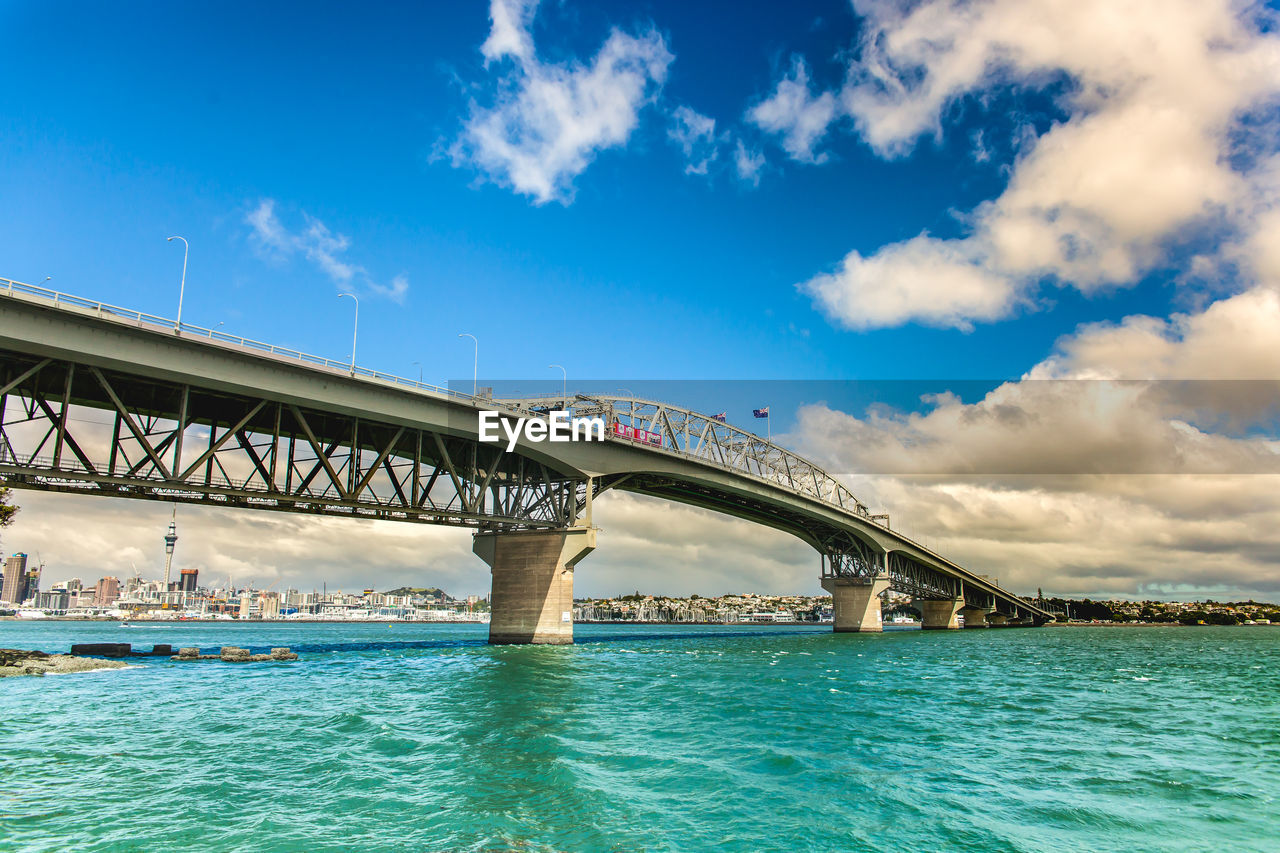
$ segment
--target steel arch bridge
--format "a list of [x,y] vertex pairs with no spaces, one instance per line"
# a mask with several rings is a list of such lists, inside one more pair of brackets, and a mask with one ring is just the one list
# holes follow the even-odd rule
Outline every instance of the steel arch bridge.
[[[859,581],[887,578],[890,588],[927,600],[952,600],[1036,623],[1052,617],[1047,612],[891,529],[888,515],[874,514],[832,474],[782,446],[706,415],[659,401],[606,395],[494,400],[465,394],[221,333],[0,278],[0,481],[18,488],[468,527],[486,533],[559,531],[590,524],[592,499],[610,489],[640,493],[721,512],[791,533],[820,552],[823,578]],[[555,444],[520,441],[514,451],[478,441],[477,414],[492,409],[511,421],[545,418],[552,409],[605,420],[611,429],[605,441]]]

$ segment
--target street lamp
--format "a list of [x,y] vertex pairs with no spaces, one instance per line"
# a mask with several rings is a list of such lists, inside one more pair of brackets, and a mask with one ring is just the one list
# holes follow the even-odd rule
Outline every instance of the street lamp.
[[351,361],[351,372],[354,376],[356,365],[356,349],[358,330],[359,299],[353,294],[347,293],[339,293],[338,298],[348,297],[352,298],[355,303],[355,317],[353,327],[353,343]]
[[185,285],[185,275],[187,267],[187,262],[189,250],[189,243],[184,237],[174,235],[166,239],[167,241],[180,240],[184,243],[184,256],[177,316],[175,324],[175,332],[179,332],[181,325],[181,318]]
[[469,333],[460,333],[457,337],[468,337],[473,340],[475,347],[475,354],[473,368],[473,392],[472,396],[475,397],[478,389],[478,339],[473,335]]
[[550,364],[547,369],[557,368],[561,369],[563,377],[562,382],[562,410],[567,408],[567,372],[563,366],[558,364]]
[[419,366],[419,378],[418,383],[420,387],[423,382],[423,369],[422,365],[420,361],[411,362],[411,364]]

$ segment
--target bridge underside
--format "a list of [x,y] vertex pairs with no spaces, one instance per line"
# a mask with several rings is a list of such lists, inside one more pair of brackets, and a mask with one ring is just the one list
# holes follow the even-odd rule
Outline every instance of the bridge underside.
[[539,462],[445,432],[311,409],[289,402],[116,373],[89,365],[0,351],[0,478],[11,487],[492,529],[556,529],[574,525],[587,503],[588,478],[563,474]]

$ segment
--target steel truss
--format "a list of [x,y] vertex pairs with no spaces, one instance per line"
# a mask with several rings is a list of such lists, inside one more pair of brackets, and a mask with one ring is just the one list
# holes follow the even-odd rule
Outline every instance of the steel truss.
[[283,401],[231,394],[192,384],[170,383],[102,370],[97,367],[0,351],[0,482],[11,487],[234,506],[495,529],[567,528],[580,518],[596,485],[475,440],[365,418],[312,410]]
[[858,578],[868,581],[885,573],[885,555],[878,552],[863,540],[844,531],[833,531],[820,538],[820,552],[822,564],[822,577]]
[[847,532],[838,531],[821,538],[822,577],[858,578],[869,581],[878,576],[886,576],[890,582],[890,589],[920,599],[951,599],[962,595],[963,582],[960,578],[931,568],[901,551],[881,552],[859,538]]
[[571,417],[603,417],[606,422],[645,430],[662,436],[663,450],[765,481],[856,514],[868,522],[889,528],[888,514],[873,514],[835,477],[799,455],[764,438],[706,415],[665,403],[626,397],[580,394],[569,398],[544,397],[501,400],[502,405],[538,416],[552,410],[567,410]]
[[898,551],[887,554],[887,568],[894,589],[900,592],[910,594],[919,599],[953,599],[961,596],[963,583],[960,578],[938,571],[911,558],[908,554]]

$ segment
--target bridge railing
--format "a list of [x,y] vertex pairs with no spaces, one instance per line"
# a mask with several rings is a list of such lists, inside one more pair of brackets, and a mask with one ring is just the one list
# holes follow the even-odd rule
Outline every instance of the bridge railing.
[[297,362],[353,376],[375,380],[464,401],[476,400],[473,395],[375,370],[232,334],[187,323],[132,309],[125,308],[34,285],[0,277],[0,296],[49,303],[54,307],[131,324],[170,331],[187,338],[202,338],[211,342]]

